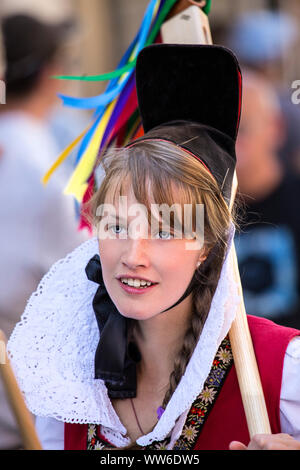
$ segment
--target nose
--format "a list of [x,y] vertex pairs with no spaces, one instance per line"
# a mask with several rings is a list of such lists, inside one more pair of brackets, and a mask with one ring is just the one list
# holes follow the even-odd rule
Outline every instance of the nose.
[[138,239],[128,239],[126,244],[126,248],[122,256],[121,261],[125,265],[130,269],[134,269],[140,266],[148,267],[150,263],[149,255],[148,257],[147,240],[140,238]]

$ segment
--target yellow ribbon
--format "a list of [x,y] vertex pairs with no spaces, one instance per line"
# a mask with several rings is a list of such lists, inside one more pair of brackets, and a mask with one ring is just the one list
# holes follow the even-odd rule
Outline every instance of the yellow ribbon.
[[43,177],[41,181],[46,186],[48,182],[52,175],[57,169],[66,159],[71,152],[77,145],[84,136],[89,130],[91,128],[92,124],[90,124],[72,143],[68,145],[68,146],[61,154],[55,162]]
[[97,128],[94,133],[89,145],[85,151],[70,179],[64,191],[64,194],[71,194],[81,203],[84,195],[88,186],[87,181],[93,170],[99,149],[99,143],[102,139],[107,125],[117,101],[117,98],[111,103],[109,104]]
[[[88,147],[79,162],[71,177],[67,186],[64,191],[64,194],[73,194],[80,204],[88,187],[87,181],[93,170],[99,149],[99,142],[101,142],[108,123],[118,99],[118,97],[109,104],[94,134]],[[124,73],[119,79],[118,83],[121,83],[126,77],[128,73]],[[135,47],[130,57],[131,61],[136,55],[136,47]]]
[[[102,139],[107,125],[117,101],[117,98],[109,104],[97,128],[94,133],[88,146],[82,157],[78,163],[64,191],[64,194],[73,194],[80,204],[88,186],[87,181],[93,171],[99,148],[99,143]],[[52,175],[63,162],[82,139],[86,133],[91,129],[92,123],[64,150],[42,179],[42,183],[46,185]],[[137,47],[136,45],[132,52],[129,60],[131,61],[137,56]],[[121,83],[126,77],[129,72],[125,73],[119,78],[118,83]],[[153,16],[157,13],[158,8],[160,4],[158,0],[154,11]]]

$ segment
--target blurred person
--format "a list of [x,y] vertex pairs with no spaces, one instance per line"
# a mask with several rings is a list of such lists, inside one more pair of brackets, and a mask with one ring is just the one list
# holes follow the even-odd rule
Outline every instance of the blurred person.
[[[238,130],[242,80],[238,63],[230,51],[217,46],[156,44],[143,48],[137,59],[137,91],[144,135],[122,148],[111,149],[102,156],[100,164],[105,175],[92,201],[91,219],[97,228],[97,236],[82,245],[51,271],[32,298],[8,343],[8,353],[30,410],[36,415],[36,428],[44,450],[169,450],[300,449],[299,400],[300,396],[299,351],[299,330],[285,328],[265,319],[247,316],[259,367],[270,420],[271,435],[249,436],[229,340],[227,335],[240,303],[240,294],[234,279],[229,253],[234,233],[234,221],[229,206],[233,176],[236,164],[235,141]],[[160,211],[163,206],[172,210],[176,207],[172,220]],[[205,209],[205,217],[200,221],[197,216],[199,204]],[[222,87],[216,86],[222,73]],[[187,203],[192,210],[186,213]]]
[[[3,20],[2,26],[7,67],[5,77],[7,92],[7,104],[0,107],[0,147],[2,151],[0,158],[0,194],[2,202],[0,213],[1,220],[0,229],[1,256],[0,273],[0,327],[8,337],[24,309],[29,296],[52,264],[89,237],[86,233],[78,232],[73,200],[62,195],[62,188],[65,183],[62,172],[54,177],[45,189],[41,183],[41,178],[59,153],[55,141],[49,129],[47,120],[54,104],[58,102],[57,93],[61,86],[58,81],[50,79],[50,75],[61,73],[62,61],[60,50],[64,35],[64,25],[48,25],[28,16],[22,15],[14,15]],[[3,386],[0,380],[0,448],[5,449],[19,448],[21,443],[16,424],[5,398]]]
[[[53,108],[51,114],[50,113],[47,122],[50,131],[55,140],[56,145],[58,149],[59,154],[76,138],[91,124],[91,117],[84,111],[85,110],[61,106],[60,104]],[[78,151],[76,147],[68,156],[68,157],[62,164],[58,170],[69,178],[73,171],[76,164],[76,159]]]
[[[77,25],[71,18],[57,24],[43,23],[35,17],[21,14],[15,14],[7,18],[3,25],[7,47],[9,67],[6,73],[7,93],[9,98],[6,109],[12,111],[16,109],[20,112],[25,110],[26,116],[36,117],[39,122],[43,121],[43,127],[48,126],[47,132],[50,131],[55,140],[56,149],[52,153],[48,152],[49,158],[44,160],[45,172],[50,167],[57,157],[87,126],[90,121],[89,115],[83,111],[62,106],[57,94],[65,90],[67,82],[50,79],[51,75],[58,75],[66,72],[71,66],[72,55],[71,46]],[[72,152],[68,159],[61,164],[55,175],[61,179],[61,184],[64,185],[72,170],[76,152]],[[37,42],[37,37],[42,38],[42,43]],[[29,107],[29,113],[26,112]],[[26,38],[25,42],[22,38]]]
[[291,99],[292,92],[291,85],[282,84],[284,74],[285,58],[295,46],[299,36],[299,25],[295,19],[288,14],[280,11],[257,10],[241,14],[227,33],[225,42],[237,55],[242,66],[246,67],[258,72],[271,81],[276,89],[286,129],[286,135],[277,151],[284,165],[291,170],[295,170],[300,174],[300,136],[299,132],[300,122],[300,108],[294,104]]
[[237,141],[237,173],[240,197],[245,202],[245,211],[241,221],[242,231],[236,238],[236,246],[247,313],[266,317],[284,325],[296,327],[300,326],[299,294],[300,288],[300,177],[287,170],[278,157],[278,149],[284,137],[281,112],[277,96],[269,82],[256,73],[244,70],[243,104],[239,137]]
[[[5,67],[4,53],[3,42],[2,32],[0,30],[0,79],[4,79]],[[0,16],[0,20],[1,22],[1,18]]]

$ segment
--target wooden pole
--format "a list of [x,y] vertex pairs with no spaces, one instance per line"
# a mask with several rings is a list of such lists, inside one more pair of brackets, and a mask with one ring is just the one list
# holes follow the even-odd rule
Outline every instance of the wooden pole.
[[[42,450],[42,447],[37,435],[32,418],[27,408],[22,394],[20,390],[5,350],[2,346],[1,350],[5,352],[1,354],[0,369],[0,373],[2,378],[9,402],[18,424],[25,450]],[[0,343],[6,345],[6,339],[4,334],[0,329]]]
[[[232,268],[232,275],[238,287],[239,295],[241,300],[236,317],[232,324],[229,335],[238,380],[250,437],[256,434],[271,434],[271,430],[263,391],[249,328],[245,308],[236,252],[234,242],[229,254]],[[233,204],[236,194],[238,183],[235,171],[234,175],[231,200],[230,209],[232,210]]]
[[[233,279],[234,279],[238,286],[241,302],[235,319],[231,327],[229,334],[233,355],[236,370],[245,413],[250,437],[256,434],[270,434],[271,430],[261,382],[249,328],[244,304],[243,295],[239,271],[234,242],[229,254],[231,261]],[[179,14],[184,10],[192,5],[195,1],[187,0],[179,0],[175,5],[168,19],[169,21],[174,15]],[[175,37],[177,43],[182,43],[181,31],[176,21],[173,31],[168,33],[173,40],[169,41],[167,36],[163,37],[164,42],[174,42]],[[206,15],[199,9],[199,30],[210,28]],[[232,212],[233,203],[235,199],[238,184],[236,172],[234,174],[231,197],[230,209]],[[211,39],[211,34],[204,35],[207,39],[206,44],[212,44]],[[199,44],[199,35],[197,34],[194,39],[193,43]]]

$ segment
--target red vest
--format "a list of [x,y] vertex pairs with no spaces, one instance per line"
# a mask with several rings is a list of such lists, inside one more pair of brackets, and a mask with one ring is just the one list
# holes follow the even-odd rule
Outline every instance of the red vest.
[[[280,326],[264,318],[248,316],[248,321],[264,392],[272,433],[281,433],[279,407],[284,355],[289,342],[293,337],[300,335],[300,331]],[[237,440],[246,444],[250,441],[246,420],[234,365],[233,365],[207,418],[194,448],[196,450],[228,450],[230,441]],[[65,423],[65,450],[85,450],[87,445],[87,424]]]

